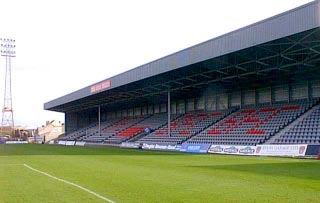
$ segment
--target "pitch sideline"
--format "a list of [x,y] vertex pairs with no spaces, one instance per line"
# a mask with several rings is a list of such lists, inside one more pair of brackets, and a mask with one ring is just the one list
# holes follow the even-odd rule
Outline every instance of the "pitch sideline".
[[73,186],[85,191],[105,201],[112,203],[116,203],[116,202],[97,193],[90,190],[86,188],[71,182],[65,180],[49,174],[47,173],[34,168],[26,164],[24,164],[22,165],[29,169],[35,172],[42,174],[51,178],[62,182]]

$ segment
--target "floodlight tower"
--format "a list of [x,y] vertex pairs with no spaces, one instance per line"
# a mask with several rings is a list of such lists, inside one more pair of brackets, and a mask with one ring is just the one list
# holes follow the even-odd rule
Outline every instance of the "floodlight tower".
[[1,133],[3,133],[3,128],[6,127],[11,130],[10,131],[12,136],[14,136],[14,121],[13,114],[12,101],[11,80],[11,58],[16,56],[15,55],[15,40],[11,39],[6,39],[0,38],[1,44],[1,56],[5,57],[5,69],[6,67],[5,74],[5,79],[4,96],[4,100],[2,112],[2,120]]

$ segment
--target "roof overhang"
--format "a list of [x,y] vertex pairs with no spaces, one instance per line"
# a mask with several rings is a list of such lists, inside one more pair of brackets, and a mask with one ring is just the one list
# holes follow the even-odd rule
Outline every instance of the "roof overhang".
[[320,51],[320,1],[315,1],[278,15],[210,40],[146,64],[74,92],[44,104],[44,109],[62,112],[74,111],[101,105],[106,105],[124,104],[136,100],[140,103],[139,97],[146,101],[150,98],[161,102],[162,95],[169,90],[178,97],[181,93],[186,92],[196,94],[198,88],[202,88],[212,84],[233,87],[239,87],[240,81],[264,81],[269,79],[270,83],[284,78],[288,78],[294,74],[303,77],[310,77],[310,72],[319,73]]

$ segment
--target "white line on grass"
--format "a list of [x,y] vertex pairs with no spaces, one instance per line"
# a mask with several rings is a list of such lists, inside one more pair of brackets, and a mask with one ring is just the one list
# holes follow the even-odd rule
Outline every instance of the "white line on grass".
[[101,199],[111,203],[116,203],[116,202],[105,197],[88,189],[76,184],[65,180],[54,176],[42,171],[36,169],[26,164],[23,164],[25,167],[31,170],[44,175],[56,180],[60,181],[67,184],[71,185],[87,192]]

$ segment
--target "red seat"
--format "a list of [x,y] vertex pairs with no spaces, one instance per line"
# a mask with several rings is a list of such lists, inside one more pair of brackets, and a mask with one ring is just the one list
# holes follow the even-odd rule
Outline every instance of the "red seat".
[[123,137],[130,137],[142,132],[145,128],[146,127],[132,127],[130,128],[129,128],[119,133],[118,136]]
[[230,119],[228,120],[224,123],[231,124],[236,124],[237,122],[237,121],[233,119]]
[[189,121],[187,121],[182,124],[184,125],[193,125],[193,123]]
[[245,109],[247,110],[243,110],[241,113],[251,114],[252,113],[256,111],[253,109]]
[[293,105],[289,106],[285,106],[280,109],[285,111],[289,110],[299,110],[300,108],[300,106],[298,105]]
[[249,130],[248,129],[247,134],[252,135],[262,135],[266,132],[264,130],[256,129],[253,128]]
[[248,117],[250,118],[246,118],[245,117],[244,122],[251,122],[249,123],[254,122],[260,122],[260,119],[258,118],[252,118]]
[[191,134],[189,130],[182,130],[184,131],[180,131],[179,134],[182,135],[187,135]]
[[213,130],[210,130],[206,133],[212,135],[217,135],[221,134],[221,132],[215,129],[211,129]]
[[215,116],[222,116],[223,115],[222,112],[214,112],[210,115]]
[[275,111],[278,109],[274,107],[270,107],[268,108],[264,108],[260,109],[260,112],[270,112]]

